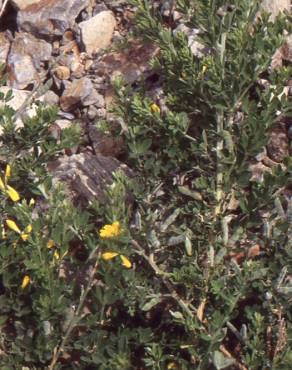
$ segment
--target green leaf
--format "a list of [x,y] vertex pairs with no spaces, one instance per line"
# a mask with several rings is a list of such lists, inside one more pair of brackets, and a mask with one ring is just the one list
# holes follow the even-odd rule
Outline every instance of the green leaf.
[[141,311],[148,311],[159,303],[161,302],[161,298],[157,296],[157,297],[152,298],[152,299],[143,305],[141,309],[143,310]]
[[221,352],[217,351],[215,351],[212,356],[212,361],[216,369],[217,370],[225,369],[230,366],[235,364],[235,360],[230,358],[225,357]]

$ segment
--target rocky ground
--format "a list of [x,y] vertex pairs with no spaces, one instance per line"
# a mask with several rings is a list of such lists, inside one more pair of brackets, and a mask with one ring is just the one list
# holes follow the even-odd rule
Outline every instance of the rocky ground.
[[[74,182],[71,187],[87,199],[98,195],[100,184],[99,170],[91,171],[92,166],[100,169],[109,176],[120,164],[121,154],[124,150],[122,140],[114,138],[109,134],[105,135],[98,127],[98,121],[105,120],[113,125],[118,124],[109,109],[114,99],[112,81],[121,74],[129,84],[135,84],[142,76],[146,78],[151,74],[148,64],[149,59],[160,51],[153,45],[145,45],[127,38],[128,33],[132,28],[135,9],[123,0],[0,0],[0,63],[6,63],[7,85],[0,88],[3,93],[12,88],[14,97],[9,103],[17,112],[28,100],[39,94],[40,87],[46,84],[50,89],[37,99],[59,106],[58,118],[51,129],[56,136],[63,128],[73,125],[79,125],[82,133],[81,146],[64,155],[57,164],[52,165],[55,175],[62,180]],[[270,142],[262,156],[250,166],[256,176],[261,176],[263,171],[280,162],[289,152],[290,141],[292,137],[292,125],[279,117],[279,121],[271,133]],[[165,1],[155,4],[160,7],[163,16],[173,18],[172,27],[187,34],[192,51],[198,55],[204,55],[196,39],[197,30],[188,29],[183,23],[179,14],[171,8],[172,1]],[[287,42],[274,58],[274,68],[286,61],[292,62],[292,41],[288,38]],[[272,19],[279,10],[290,9],[290,0],[282,1],[264,1],[265,8],[272,12]],[[148,86],[154,97],[158,90],[156,86]],[[34,114],[35,109],[29,108],[23,114]],[[22,125],[21,116],[17,121],[18,126]],[[288,85],[285,92],[291,92]],[[264,80],[260,82],[264,85],[268,82]]]

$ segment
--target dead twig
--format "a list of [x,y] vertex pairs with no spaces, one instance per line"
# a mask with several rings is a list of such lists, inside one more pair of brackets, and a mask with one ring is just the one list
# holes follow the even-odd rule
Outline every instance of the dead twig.
[[0,18],[1,18],[5,10],[6,6],[8,2],[8,0],[4,0],[4,1],[1,8],[0,13]]
[[248,370],[245,366],[241,364],[238,360],[234,358],[230,352],[226,349],[224,345],[221,345],[219,348],[222,353],[227,357],[232,359],[233,361],[234,359],[235,364],[238,368],[240,370]]
[[160,277],[164,285],[165,285],[174,301],[178,302],[177,303],[187,315],[188,316],[192,318],[194,317],[194,314],[197,314],[197,310],[194,306],[189,303],[184,301],[178,294],[173,286],[173,285],[167,276],[168,274],[160,269],[159,268],[151,255],[149,256],[146,255],[143,249],[136,240],[131,240],[132,245],[136,248],[136,253],[142,256],[148,263],[154,271],[156,275]]

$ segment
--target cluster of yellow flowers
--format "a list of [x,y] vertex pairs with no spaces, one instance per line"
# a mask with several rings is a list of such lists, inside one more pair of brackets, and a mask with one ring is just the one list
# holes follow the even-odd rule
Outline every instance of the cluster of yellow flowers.
[[100,231],[99,233],[100,237],[106,239],[118,237],[121,233],[121,227],[119,222],[117,221],[116,221],[111,224],[108,224],[103,227]]
[[8,179],[10,178],[11,174],[11,169],[10,165],[7,165],[6,168],[4,178],[4,182],[0,176],[0,189],[4,194],[8,195],[11,200],[15,202],[19,201],[20,199],[19,193],[12,187],[9,185],[8,184]]
[[[49,239],[47,243],[47,248],[50,249],[54,249],[54,251],[53,256],[55,260],[59,260],[60,259],[60,255],[57,249],[56,249],[57,247],[55,242],[53,241],[55,240]],[[62,258],[66,255],[67,255],[68,252],[67,251],[63,254]]]
[[21,231],[17,224],[12,220],[8,219],[7,221],[6,219],[6,224],[8,227],[8,228],[12,230],[18,234],[19,234],[22,240],[25,241],[28,239],[29,235],[30,234],[32,230],[32,226],[31,224],[27,225],[23,232]]
[[[117,237],[121,234],[122,230],[119,221],[116,221],[111,224],[106,225],[100,230],[99,234],[101,238],[106,239],[112,239]],[[106,261],[110,260],[118,256],[119,256],[122,262],[122,265],[127,268],[131,268],[133,266],[132,265],[129,259],[125,256],[121,254],[116,252],[109,251],[102,254],[102,258]]]
[[[104,239],[112,239],[117,237],[121,234],[122,230],[119,222],[117,220],[111,224],[105,225],[99,232],[100,237]],[[119,253],[109,251],[102,254],[102,258],[106,261],[110,260],[118,256],[120,257],[123,266],[127,268],[131,268],[132,264],[130,260],[125,256]],[[21,231],[15,222],[11,220],[7,220],[6,223],[9,228],[19,234],[23,240],[27,240],[29,233],[33,230],[31,225],[26,226],[25,232],[21,232]],[[57,260],[61,259],[59,253],[56,248],[55,250],[56,245],[53,239],[49,239],[47,243],[47,249],[55,249],[53,257]],[[31,279],[29,275],[25,275],[22,280],[21,289],[25,289],[30,283]]]
[[108,260],[110,260],[116,257],[117,256],[119,256],[122,262],[122,265],[127,268],[131,268],[132,265],[129,259],[123,255],[116,252],[106,252],[102,254],[102,258],[107,261]]
[[[10,165],[7,165],[5,171],[4,180],[4,182],[0,176],[0,190],[6,195],[14,202],[18,202],[20,200],[20,196],[18,192],[12,187],[8,185],[8,181],[11,175],[11,169]],[[21,239],[25,242],[27,240],[32,230],[32,225],[30,224],[23,230],[25,231],[21,231],[17,224],[12,220],[8,219],[6,222],[7,227],[15,232],[20,235]],[[30,277],[27,275],[25,275],[22,281],[21,288],[25,289],[30,282]],[[5,232],[3,229],[2,236],[4,239],[5,237]]]
[[[60,259],[60,255],[57,249],[56,248],[55,250],[56,246],[55,242],[51,239],[49,239],[47,243],[47,248],[50,249],[55,248],[53,256],[55,260],[59,260]],[[30,284],[31,280],[30,276],[29,275],[25,275],[22,281],[21,288],[22,289],[24,289]],[[68,253],[66,252],[65,252],[62,258]]]

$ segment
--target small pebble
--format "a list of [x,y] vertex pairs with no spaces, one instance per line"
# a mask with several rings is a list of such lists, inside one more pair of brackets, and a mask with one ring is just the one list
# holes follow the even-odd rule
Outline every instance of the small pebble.
[[70,77],[70,71],[68,67],[64,66],[58,66],[54,71],[55,76],[61,80],[68,80]]

